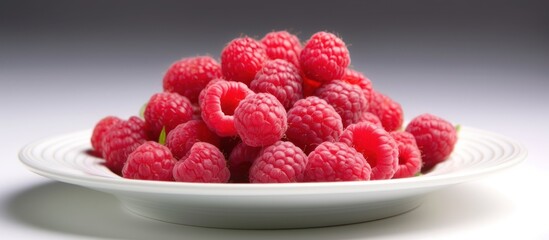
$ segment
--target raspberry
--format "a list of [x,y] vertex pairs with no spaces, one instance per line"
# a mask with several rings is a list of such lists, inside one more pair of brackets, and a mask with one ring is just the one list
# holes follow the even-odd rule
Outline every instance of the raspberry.
[[166,145],[171,151],[174,157],[177,159],[183,158],[195,142],[207,142],[212,144],[216,146],[216,147],[220,145],[220,141],[218,136],[210,130],[202,120],[192,120],[181,124],[168,133],[166,140]]
[[452,152],[457,141],[457,134],[456,130],[452,124],[446,120],[431,114],[426,113],[418,116],[411,120],[411,121],[406,128],[406,132],[411,133],[414,137],[420,150],[424,165],[421,171],[427,171],[439,163],[447,159]]
[[325,32],[318,32],[310,38],[301,52],[300,59],[300,65],[303,72],[308,78],[321,82],[328,82],[335,79],[340,79],[343,75],[350,62],[350,57],[349,52],[344,42],[339,38],[333,34]]
[[389,97],[388,96],[376,91],[373,91],[371,104],[368,111],[376,115],[380,119],[385,130],[390,132],[395,131],[401,128],[403,123],[404,116],[403,115],[403,110],[400,104]]
[[192,119],[193,111],[192,105],[187,98],[176,93],[163,92],[161,93],[157,93],[152,96],[147,104],[144,112],[144,116],[148,131],[150,131],[149,135],[149,139],[153,140],[157,140],[163,128],[165,128],[166,133],[168,133],[179,124],[186,122]]
[[139,146],[147,140],[145,126],[145,122],[141,119],[137,117],[132,117],[127,120],[122,121],[112,126],[106,133],[102,141],[103,157],[105,160],[105,166],[115,173],[120,175],[125,162],[127,161],[128,155],[132,152]]
[[158,143],[151,141],[144,143],[135,149],[129,156],[122,170],[122,176],[125,178],[147,180],[170,181],[174,181],[173,174],[173,168],[177,160],[172,155],[172,154],[168,148]]
[[368,103],[361,88],[341,80],[335,80],[320,87],[315,93],[315,95],[323,99],[335,108],[336,112],[341,116],[344,128],[351,124],[358,122],[362,114],[368,107]]
[[237,107],[242,100],[253,93],[244,83],[220,80],[215,82],[204,90],[202,96],[203,96],[200,103],[202,118],[209,128],[219,136],[223,137],[232,136],[236,136],[237,134],[234,124],[234,117],[233,115]]
[[177,162],[173,170],[173,175],[176,181],[183,182],[223,183],[227,183],[230,177],[230,173],[223,155],[218,148],[211,144],[203,142],[197,142],[192,147],[187,154],[187,155]]
[[354,181],[370,180],[371,168],[364,156],[353,148],[344,143],[323,142],[314,151],[309,154],[308,159],[308,163],[305,172],[305,181],[312,182]]
[[234,125],[238,134],[244,143],[247,145],[255,147],[266,146],[273,144],[282,138],[287,129],[287,115],[283,106],[273,95],[266,93],[259,93],[248,96],[239,104],[234,113]]
[[233,39],[223,50],[221,53],[221,63],[223,76],[228,80],[242,82],[248,85],[254,78],[256,74],[261,68],[264,62],[268,59],[265,47],[262,43],[248,37]]
[[185,58],[173,63],[167,71],[163,79],[163,87],[164,91],[177,93],[188,98],[193,103],[198,103],[198,96],[200,92],[208,83],[210,80],[222,77],[221,67],[217,61],[208,56],[196,56],[198,57]]
[[380,127],[383,127],[381,120],[374,114],[370,112],[363,112],[361,116],[358,121],[359,122],[368,122],[376,125]]
[[395,140],[398,146],[399,154],[399,164],[393,178],[401,178],[412,177],[416,175],[420,170],[422,161],[421,157],[421,153],[417,145],[413,135],[407,132],[395,132],[390,133]]
[[307,157],[303,151],[290,142],[279,141],[274,144],[263,149],[252,165],[249,172],[249,177],[250,183],[281,183],[300,182],[303,180],[304,172],[307,162]]
[[372,94],[373,88],[371,81],[360,72],[357,71],[349,68],[348,67],[345,71],[344,75],[342,76],[342,80],[354,85],[358,85],[363,91],[366,99],[368,103],[370,103],[372,98]]
[[363,155],[370,165],[372,169],[370,180],[390,179],[394,174],[398,165],[398,148],[397,144],[390,134],[381,127],[375,125],[367,122],[360,122],[349,126],[346,128],[340,137],[340,142],[345,143],[354,148]]
[[265,63],[262,68],[257,74],[254,80],[250,84],[250,89],[257,93],[269,93],[276,97],[283,105],[285,109],[289,109],[295,102],[303,97],[302,86],[303,82],[298,69],[293,65],[285,60],[279,59],[274,60],[270,60]]
[[120,118],[113,116],[107,116],[102,119],[95,125],[91,138],[91,143],[92,147],[95,151],[95,153],[99,156],[103,156],[102,142],[106,134],[111,127],[116,124],[122,121]]
[[228,161],[229,168],[231,175],[231,182],[240,183],[247,183],[249,180],[249,171],[250,167],[259,154],[261,147],[251,147],[241,142],[235,146],[229,156]]
[[297,101],[294,105],[288,112],[288,129],[286,133],[286,138],[307,153],[313,150],[319,144],[326,141],[337,141],[340,135],[343,131],[343,127],[341,118],[334,108],[324,100],[314,96],[313,96]]
[[271,32],[265,35],[261,42],[266,46],[266,52],[267,56],[271,59],[283,59],[289,62],[295,66],[299,68],[299,58],[301,51],[302,47],[298,37],[286,31],[278,31],[276,32]]

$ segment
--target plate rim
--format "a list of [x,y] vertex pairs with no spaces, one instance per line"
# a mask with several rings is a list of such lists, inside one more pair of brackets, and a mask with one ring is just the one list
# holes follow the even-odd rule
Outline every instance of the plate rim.
[[61,170],[43,169],[33,163],[31,151],[37,146],[52,140],[81,135],[91,134],[91,129],[77,131],[43,138],[27,144],[19,151],[18,155],[20,162],[33,172],[48,178],[63,182],[79,185],[100,190],[120,192],[120,191],[133,192],[178,195],[226,195],[229,190],[232,196],[243,195],[265,196],[270,195],[296,195],[325,194],[328,189],[333,193],[343,193],[379,191],[389,191],[438,187],[470,181],[485,175],[492,174],[507,169],[524,162],[528,154],[526,147],[520,142],[498,133],[466,126],[461,126],[460,133],[467,132],[493,136],[513,146],[515,150],[512,155],[506,157],[505,161],[497,165],[479,169],[470,169],[437,175],[424,175],[417,177],[384,180],[366,181],[332,182],[297,183],[280,183],[262,184],[240,183],[203,183],[169,182],[125,179],[121,177],[115,178],[102,177],[83,173],[81,175],[68,173]]

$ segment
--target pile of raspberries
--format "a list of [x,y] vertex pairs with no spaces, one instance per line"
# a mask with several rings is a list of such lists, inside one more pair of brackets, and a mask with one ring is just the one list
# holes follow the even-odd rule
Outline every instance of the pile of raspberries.
[[453,150],[457,140],[456,128],[446,120],[428,113],[413,118],[407,126],[403,126],[403,110],[401,105],[388,96],[373,89],[371,81],[360,72],[349,67],[351,60],[347,45],[337,36],[328,32],[317,32],[303,45],[296,36],[286,31],[269,32],[260,40],[248,37],[236,38],[229,42],[221,52],[219,62],[210,56],[199,56],[184,58],[172,64],[167,70],[163,80],[163,91],[151,96],[140,117],[133,116],[126,120],[108,115],[96,124],[91,137],[91,144],[96,154],[104,159],[105,166],[115,173],[129,179],[215,183],[280,183],[303,182],[360,181],[413,177],[430,170],[437,164],[447,159]]

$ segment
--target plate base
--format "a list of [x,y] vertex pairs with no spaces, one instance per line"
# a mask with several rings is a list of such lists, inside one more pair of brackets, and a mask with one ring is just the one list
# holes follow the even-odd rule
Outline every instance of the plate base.
[[343,225],[365,222],[396,216],[413,210],[421,205],[423,198],[419,197],[410,198],[391,201],[387,201],[349,206],[331,206],[294,209],[296,208],[272,209],[267,210],[250,207],[235,208],[228,211],[225,209],[218,209],[198,208],[195,206],[178,206],[174,208],[168,208],[161,206],[154,202],[135,201],[130,199],[120,199],[124,207],[131,213],[144,217],[167,222],[191,226],[228,229],[286,229],[309,228]]

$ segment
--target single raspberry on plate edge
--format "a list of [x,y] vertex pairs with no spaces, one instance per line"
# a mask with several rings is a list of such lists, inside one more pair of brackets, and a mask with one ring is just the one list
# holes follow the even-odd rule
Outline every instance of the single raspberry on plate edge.
[[123,167],[130,153],[143,143],[147,141],[145,122],[141,119],[137,117],[130,117],[129,119],[120,122],[114,125],[108,130],[103,139],[102,145],[103,153],[103,157],[105,160],[105,166],[115,173],[120,175]]
[[109,129],[114,125],[122,121],[123,120],[115,116],[106,116],[96,123],[92,133],[91,139],[90,139],[92,147],[97,155],[101,157],[103,154],[102,143],[105,136]]
[[403,178],[412,177],[419,173],[422,164],[421,153],[416,143],[415,139],[413,135],[407,132],[395,131],[390,133],[395,140],[398,146],[399,154],[399,163],[396,171],[392,178]]
[[133,152],[129,154],[128,158],[122,170],[122,175],[124,178],[145,180],[174,181],[173,174],[173,168],[177,160],[172,155],[172,154],[168,148],[160,144],[153,141],[148,141],[136,148]]
[[349,126],[344,130],[340,137],[340,142],[346,143],[350,146],[355,148],[358,152],[362,153],[372,168],[372,171],[370,179],[373,180],[389,179],[393,177],[398,165],[398,145],[390,134],[381,127],[367,122],[360,122]]
[[302,85],[303,81],[300,74],[299,69],[284,59],[268,60],[266,62],[250,84],[250,89],[257,93],[269,93],[276,97],[283,105],[285,109],[289,109],[295,102],[303,97]]
[[326,32],[317,32],[310,38],[302,50],[300,56],[300,65],[302,70],[306,77],[319,82],[327,82],[341,78],[351,61],[348,49],[343,41],[334,34]]
[[221,65],[224,78],[228,80],[242,82],[248,85],[254,78],[256,74],[261,68],[263,64],[268,58],[265,46],[261,42],[249,37],[243,37],[241,38],[237,38],[228,43],[221,53]]
[[287,116],[288,128],[286,132],[286,138],[307,153],[311,152],[316,146],[326,141],[338,141],[340,135],[343,131],[342,121],[340,116],[333,107],[324,100],[314,96],[311,96],[296,102],[293,107],[289,110]]
[[249,95],[254,94],[244,83],[231,81],[220,80],[216,81],[206,88],[201,95],[200,107],[202,111],[201,115],[203,120],[209,128],[219,136],[222,137],[236,136],[237,132],[234,123],[234,117],[233,115],[239,103]]
[[265,45],[266,49],[267,56],[271,59],[283,59],[289,62],[295,66],[299,68],[299,58],[301,51],[302,47],[300,41],[298,37],[286,31],[274,31],[266,34],[260,41]]
[[230,177],[230,172],[227,166],[225,158],[218,148],[211,144],[203,142],[196,142],[188,152],[186,156],[179,160],[173,168],[173,175],[176,181],[183,182],[221,183],[227,183]]
[[221,68],[220,64],[215,60],[209,56],[197,56],[195,57],[184,58],[172,64],[168,69],[163,78],[163,87],[164,91],[177,93],[188,98],[193,103],[198,103],[198,96],[201,90],[213,79],[222,77]]
[[157,141],[161,131],[165,128],[166,133],[168,133],[178,125],[192,119],[193,113],[193,109],[191,103],[187,98],[176,93],[163,92],[152,95],[145,109],[144,114],[145,121],[149,134],[149,139]]
[[185,156],[189,149],[197,142],[207,142],[212,144],[217,147],[221,146],[220,145],[220,140],[218,136],[209,129],[205,123],[201,120],[190,120],[190,121],[183,123],[179,125],[167,134],[166,141],[166,145],[171,151],[173,155],[177,160]]
[[307,164],[307,157],[303,151],[290,142],[279,141],[272,145],[262,149],[258,156],[253,163],[249,172],[249,179],[250,183],[282,183],[301,182],[303,181],[304,171]]
[[352,181],[362,181],[370,179],[371,167],[362,154],[358,152],[353,148],[344,143],[336,142],[324,142],[314,149],[308,156],[308,163],[305,172],[305,181],[314,182]]
[[454,148],[457,141],[457,132],[455,127],[451,123],[444,119],[432,114],[426,113],[417,116],[410,121],[405,130],[413,135],[420,151],[423,162],[422,172],[428,171],[434,167],[437,164],[447,159],[453,151]]
[[335,80],[325,84],[315,91],[315,95],[325,100],[329,104],[333,106],[337,113],[341,116],[344,128],[351,124],[358,122],[362,115],[368,108],[368,103],[363,91],[357,85],[353,85],[341,80]]
[[282,138],[287,129],[287,114],[283,106],[273,95],[266,93],[256,93],[248,96],[240,102],[234,113],[234,125],[238,134],[243,142],[247,145],[255,147],[266,146],[273,144]]

